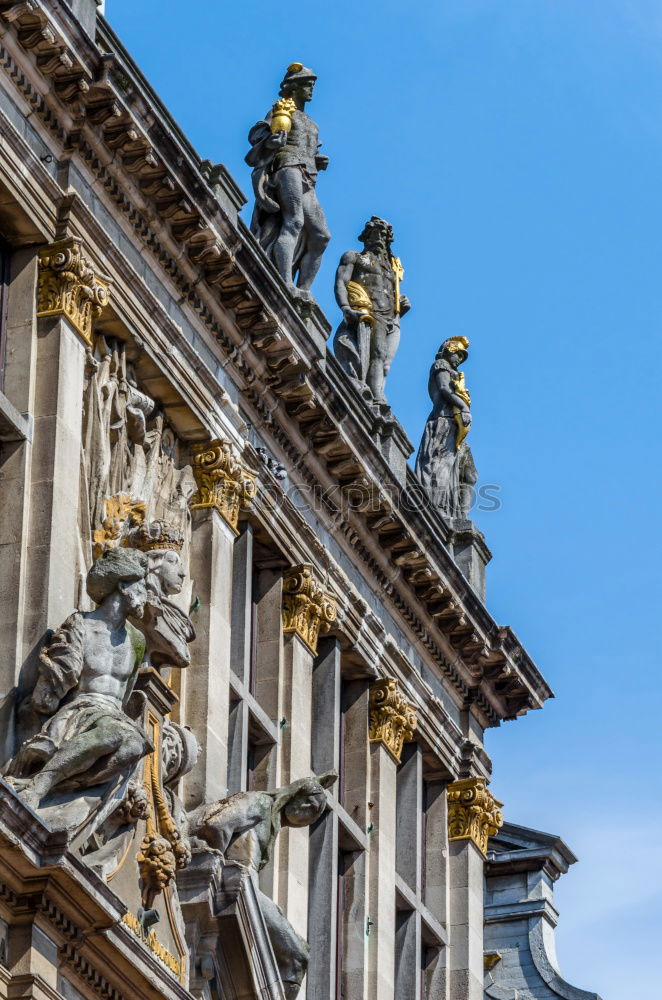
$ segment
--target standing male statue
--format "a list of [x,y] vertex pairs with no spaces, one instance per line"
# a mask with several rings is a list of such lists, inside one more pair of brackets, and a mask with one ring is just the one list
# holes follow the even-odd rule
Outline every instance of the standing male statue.
[[407,297],[400,294],[400,282],[404,274],[400,260],[391,254],[393,235],[392,227],[383,219],[374,216],[367,222],[359,240],[365,245],[362,252],[348,251],[343,255],[336,273],[335,290],[336,299],[343,313],[343,319],[334,336],[334,352],[343,369],[357,384],[366,397],[381,405],[386,404],[384,393],[385,380],[400,341],[400,318],[411,308]]
[[[329,158],[319,153],[318,127],[303,109],[312,98],[316,75],[300,63],[291,63],[280,86],[280,99],[263,120],[257,123],[249,133],[250,150],[245,161],[253,168],[252,179],[256,202],[250,228],[290,289],[301,299],[311,300],[310,289],[320,266],[322,256],[330,238],[323,210],[317,198],[315,187],[318,171],[327,169]],[[298,272],[297,289],[294,285],[294,276]]]
[[130,769],[153,748],[141,725],[127,714],[126,708],[145,649],[144,637],[128,622],[129,616],[140,618],[147,598],[145,579],[149,562],[143,553],[128,548],[117,548],[105,552],[92,566],[87,576],[87,592],[98,607],[92,612],[73,612],[40,653],[39,675],[28,705],[42,721],[40,731],[24,742],[7,769],[12,785],[27,803],[37,808],[50,793],[84,790],[103,783]]
[[465,336],[447,338],[440,347],[430,371],[428,389],[433,405],[425,427],[416,461],[416,472],[434,506],[451,518],[467,519],[472,505],[477,473],[472,454],[466,439],[471,423],[471,399],[464,381],[464,374],[458,371],[460,365],[467,359],[469,342]]

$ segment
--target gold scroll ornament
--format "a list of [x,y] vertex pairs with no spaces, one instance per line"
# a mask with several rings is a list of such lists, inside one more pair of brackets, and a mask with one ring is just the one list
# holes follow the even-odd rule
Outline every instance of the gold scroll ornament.
[[316,580],[311,565],[301,564],[287,571],[283,579],[282,612],[283,630],[285,634],[296,634],[304,643],[314,656],[317,652],[317,645],[320,632],[327,632],[337,616],[336,604],[333,597],[325,592]]
[[449,841],[470,840],[480,850],[485,858],[487,854],[488,838],[497,834],[503,823],[502,804],[487,790],[485,778],[471,778],[455,782],[447,787],[448,819]]
[[110,279],[97,273],[84,253],[81,238],[73,237],[42,248],[39,252],[38,270],[39,271],[37,317],[65,316],[90,348],[93,344],[93,324],[109,301]]
[[240,510],[247,508],[256,494],[256,485],[255,476],[244,467],[234,454],[230,442],[219,439],[210,442],[193,446],[193,473],[198,488],[190,503],[191,509],[204,508],[215,508],[236,534]]
[[369,739],[371,743],[381,743],[398,764],[400,762],[404,743],[412,740],[417,726],[416,707],[408,701],[400,691],[397,679],[385,678],[374,683],[370,690],[370,706]]

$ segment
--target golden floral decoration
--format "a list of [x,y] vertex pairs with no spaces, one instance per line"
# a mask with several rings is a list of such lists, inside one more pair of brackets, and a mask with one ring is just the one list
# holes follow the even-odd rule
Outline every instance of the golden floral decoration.
[[399,689],[398,681],[393,678],[385,678],[375,682],[370,689],[370,706],[369,739],[371,743],[380,743],[385,747],[397,763],[400,763],[404,743],[412,740],[417,726],[416,708],[404,696]]
[[37,313],[38,317],[64,316],[68,319],[89,347],[93,347],[93,322],[98,319],[109,300],[110,280],[96,271],[84,253],[81,238],[73,237],[42,248],[39,252],[38,268],[39,272]]
[[486,858],[489,837],[496,835],[503,824],[502,804],[487,790],[485,778],[471,778],[458,781],[448,786],[447,793],[449,841],[471,840]]
[[337,617],[336,603],[332,596],[326,593],[316,580],[312,567],[305,563],[292,568],[286,572],[283,582],[283,602],[282,609],[283,631],[287,634],[297,634],[313,654],[317,654],[317,645],[320,632],[327,632]]
[[235,455],[230,442],[218,439],[208,443],[193,445],[193,472],[198,490],[191,499],[190,505],[192,509],[215,508],[236,533],[240,510],[248,508],[256,493],[256,483],[255,476],[245,468]]

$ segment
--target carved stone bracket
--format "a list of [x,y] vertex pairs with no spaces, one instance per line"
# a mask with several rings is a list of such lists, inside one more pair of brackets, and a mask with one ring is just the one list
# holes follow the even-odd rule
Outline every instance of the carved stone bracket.
[[488,838],[497,834],[503,823],[503,816],[501,810],[503,803],[497,801],[487,789],[485,779],[481,778],[472,778],[455,782],[447,787],[449,841],[470,839],[485,857],[487,853]]
[[38,317],[66,316],[88,346],[92,347],[92,325],[109,301],[109,279],[97,273],[83,252],[82,241],[77,236],[54,243],[41,249],[39,253]]
[[283,605],[282,609],[283,631],[287,634],[297,634],[313,654],[317,654],[317,645],[320,632],[327,632],[337,616],[336,604],[333,598],[323,590],[316,580],[311,565],[302,564],[292,568],[285,573],[283,584]]
[[248,471],[236,457],[229,442],[218,439],[211,442],[193,446],[193,472],[197,486],[197,491],[191,499],[190,508],[215,508],[236,533],[240,509],[247,508],[256,494],[256,484],[254,475]]
[[417,727],[416,707],[407,701],[403,694],[399,691],[398,680],[391,678],[385,678],[374,683],[370,690],[370,709],[369,738],[371,743],[381,743],[399,764],[404,743],[411,740]]

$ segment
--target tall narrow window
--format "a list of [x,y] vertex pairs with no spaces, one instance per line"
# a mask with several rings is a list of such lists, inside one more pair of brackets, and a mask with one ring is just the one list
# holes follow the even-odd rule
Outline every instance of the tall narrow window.
[[0,236],[0,390],[4,390],[5,380],[6,350],[6,328],[9,282],[10,247]]

